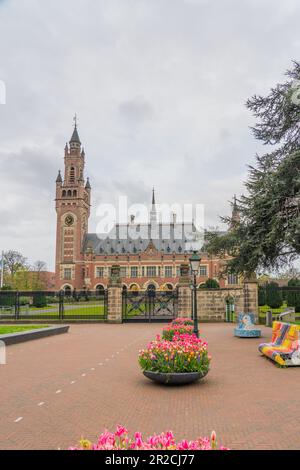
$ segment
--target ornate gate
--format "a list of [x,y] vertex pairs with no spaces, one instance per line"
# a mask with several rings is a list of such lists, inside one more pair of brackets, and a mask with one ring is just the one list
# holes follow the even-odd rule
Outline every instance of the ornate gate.
[[178,297],[177,291],[156,291],[149,290],[145,291],[123,291],[123,322],[167,322],[177,317]]

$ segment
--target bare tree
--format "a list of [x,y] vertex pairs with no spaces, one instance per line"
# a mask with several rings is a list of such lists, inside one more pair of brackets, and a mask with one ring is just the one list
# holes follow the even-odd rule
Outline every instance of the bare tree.
[[44,287],[44,283],[45,283],[43,278],[42,273],[47,270],[47,266],[45,262],[40,260],[37,260],[32,267],[33,275],[32,282],[33,280],[33,288],[35,289],[39,289]]
[[39,273],[40,273],[47,270],[47,265],[44,261],[38,260],[34,263],[33,267],[33,271]]
[[19,271],[24,269],[28,267],[27,262],[27,258],[25,258],[22,254],[18,252],[13,250],[8,250],[10,251],[4,252],[4,268],[13,279],[15,275],[18,271]]

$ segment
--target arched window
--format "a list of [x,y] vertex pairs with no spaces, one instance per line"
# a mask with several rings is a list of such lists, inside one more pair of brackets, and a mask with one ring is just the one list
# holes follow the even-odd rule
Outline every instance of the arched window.
[[73,191],[69,190],[67,192],[67,197],[72,197],[72,192]]
[[71,286],[67,285],[64,287],[64,290],[66,296],[71,296],[72,290]]
[[77,190],[74,190],[73,193],[73,197],[77,197]]
[[156,293],[156,286],[153,284],[149,284],[147,288],[148,296],[151,297],[155,297]]
[[75,181],[75,168],[73,167],[70,168],[69,177],[69,181],[72,185]]
[[97,285],[96,288],[96,296],[103,296],[105,291],[104,286],[102,285]]
[[62,197],[66,197],[66,190],[63,190],[62,193]]

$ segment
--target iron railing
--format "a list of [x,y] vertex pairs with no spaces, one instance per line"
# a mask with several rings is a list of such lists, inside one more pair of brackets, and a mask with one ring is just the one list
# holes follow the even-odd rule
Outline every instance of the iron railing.
[[102,291],[79,291],[68,294],[63,291],[54,292],[52,291],[0,291],[0,320],[30,320],[65,321],[80,320],[84,321],[99,320],[105,320],[107,317],[107,290]]

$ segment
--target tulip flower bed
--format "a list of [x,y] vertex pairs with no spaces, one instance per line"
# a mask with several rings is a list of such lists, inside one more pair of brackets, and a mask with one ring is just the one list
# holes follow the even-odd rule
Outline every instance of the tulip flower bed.
[[171,322],[171,325],[176,326],[174,325],[186,326],[188,325],[193,326],[193,320],[189,318],[177,318]]
[[207,350],[207,343],[193,335],[189,334],[177,334],[173,337],[174,341],[169,341],[162,339],[158,336],[156,340],[151,342],[146,349],[140,351],[139,356],[139,363],[143,371],[163,373],[180,373],[197,372],[206,375],[209,369],[210,357]]
[[112,433],[107,431],[101,434],[97,442],[93,443],[87,440],[81,440],[79,446],[69,448],[69,450],[183,450],[229,450],[222,446],[218,446],[215,432],[212,433],[210,438],[205,437],[201,437],[193,441],[183,440],[177,443],[172,432],[168,432],[152,436],[145,440],[143,438],[141,433],[137,432],[135,433],[133,438],[129,436],[129,432],[125,427],[118,425],[116,432]]
[[171,323],[163,329],[162,338],[168,341],[173,341],[174,336],[183,334],[188,335],[193,335],[193,327],[192,325],[178,324],[173,324]]

